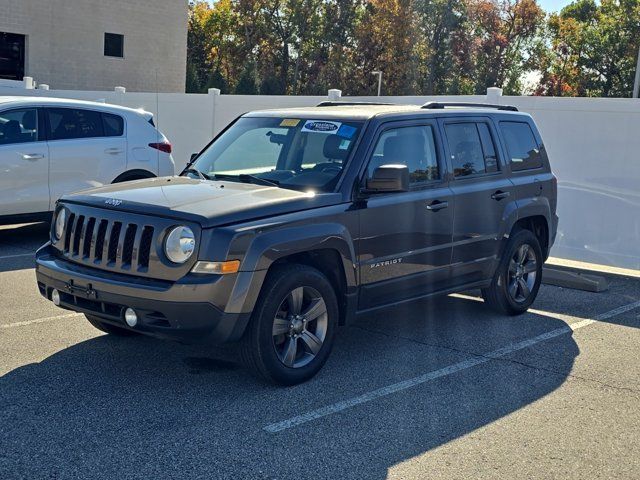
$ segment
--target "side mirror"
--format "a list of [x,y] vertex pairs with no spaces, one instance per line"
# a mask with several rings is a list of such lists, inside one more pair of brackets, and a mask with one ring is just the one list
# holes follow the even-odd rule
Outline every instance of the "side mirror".
[[371,178],[366,181],[366,192],[371,193],[396,192],[405,192],[409,190],[409,172],[406,165],[383,165],[375,169]]
[[190,159],[189,163],[191,163],[197,158],[199,154],[197,153],[192,153],[190,157]]

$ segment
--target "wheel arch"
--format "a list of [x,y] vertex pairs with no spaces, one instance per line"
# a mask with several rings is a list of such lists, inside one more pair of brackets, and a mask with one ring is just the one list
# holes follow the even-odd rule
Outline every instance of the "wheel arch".
[[349,233],[343,225],[335,224],[315,224],[274,231],[257,236],[251,244],[242,262],[241,278],[236,285],[237,295],[232,295],[232,303],[227,307],[233,311],[249,312],[253,310],[266,278],[278,265],[301,264],[310,266],[318,270],[326,276],[333,287],[339,300],[341,324],[345,323],[355,303],[356,282],[355,253]]
[[155,174],[147,170],[141,169],[133,169],[122,173],[113,180],[112,183],[119,183],[127,181],[142,179],[155,178],[156,176]]

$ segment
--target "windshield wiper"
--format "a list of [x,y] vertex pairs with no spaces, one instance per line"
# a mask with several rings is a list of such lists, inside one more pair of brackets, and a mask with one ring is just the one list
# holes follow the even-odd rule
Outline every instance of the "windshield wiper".
[[225,179],[232,180],[236,179],[242,182],[246,183],[250,183],[267,186],[272,186],[279,187],[279,182],[265,179],[263,178],[248,174],[240,174],[236,175],[228,174],[214,174],[215,179]]
[[211,176],[202,172],[197,169],[193,167],[189,167],[184,170],[183,173],[191,173],[196,175],[201,179],[208,180],[212,180]]

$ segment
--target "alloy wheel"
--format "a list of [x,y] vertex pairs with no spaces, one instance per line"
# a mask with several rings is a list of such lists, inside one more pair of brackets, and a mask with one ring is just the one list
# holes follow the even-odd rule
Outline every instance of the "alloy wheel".
[[328,314],[326,304],[322,296],[316,289],[306,286],[302,286],[294,289],[283,299],[274,318],[272,331],[274,348],[280,361],[286,366],[292,368],[301,368],[313,360],[320,351],[326,337],[328,325]]
[[508,274],[509,279],[508,284],[508,291],[511,298],[517,302],[522,303],[528,299],[534,287],[536,280],[538,265],[535,250],[529,244],[523,243],[516,251],[510,260]]

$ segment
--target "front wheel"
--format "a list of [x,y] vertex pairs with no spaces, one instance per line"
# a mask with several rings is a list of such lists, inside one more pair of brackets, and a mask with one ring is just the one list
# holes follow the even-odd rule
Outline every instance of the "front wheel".
[[339,313],[335,292],[326,277],[316,269],[303,265],[287,265],[270,272],[261,292],[248,329],[243,339],[241,351],[244,362],[251,370],[272,382],[283,385],[291,385],[303,382],[314,376],[322,367],[326,361],[333,345],[335,329]]
[[498,311],[510,315],[517,315],[526,312],[537,296],[541,281],[543,257],[539,241],[535,235],[529,230],[520,230],[512,234],[507,244],[500,263],[489,288],[482,290],[483,298],[488,305]]

